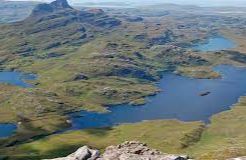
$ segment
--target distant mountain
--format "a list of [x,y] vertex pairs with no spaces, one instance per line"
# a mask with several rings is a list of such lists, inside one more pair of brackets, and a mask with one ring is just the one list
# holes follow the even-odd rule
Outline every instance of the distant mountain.
[[[57,0],[49,4],[38,4],[33,10],[30,16],[24,20],[19,22],[13,23],[8,25],[0,26],[0,44],[1,42],[0,51],[1,49],[0,55],[3,56],[2,54],[11,53],[12,55],[25,56],[33,56],[37,58],[46,58],[60,56],[66,53],[65,49],[78,46],[93,39],[97,34],[103,34],[109,30],[121,24],[121,21],[112,17],[108,16],[103,10],[97,9],[84,10],[80,11],[75,9],[70,6],[66,0]],[[12,43],[5,43],[9,41],[10,39]],[[8,54],[7,57],[13,57]]]
[[33,11],[31,16],[42,15],[42,14],[55,12],[60,10],[71,9],[73,8],[68,4],[69,3],[65,0],[58,0],[56,1],[55,1],[49,4],[41,4],[37,5],[37,6]]
[[39,3],[35,2],[25,2],[7,1],[1,0],[0,3],[0,23],[7,23],[19,21],[24,19],[31,13],[33,8]]

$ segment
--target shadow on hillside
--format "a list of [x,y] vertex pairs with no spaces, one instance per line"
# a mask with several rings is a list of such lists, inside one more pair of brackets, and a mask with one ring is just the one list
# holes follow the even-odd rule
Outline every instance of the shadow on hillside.
[[108,132],[112,131],[114,129],[111,127],[108,127],[104,128],[90,129],[84,130],[85,132],[91,135],[99,137],[108,135]]

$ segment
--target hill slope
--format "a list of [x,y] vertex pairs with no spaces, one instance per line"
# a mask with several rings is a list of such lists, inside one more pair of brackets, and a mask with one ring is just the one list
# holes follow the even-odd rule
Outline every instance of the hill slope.
[[[1,51],[0,55],[10,58],[12,56],[32,56],[36,58],[44,58],[58,56],[68,53],[60,50],[70,47],[75,47],[80,45],[93,39],[98,33],[102,34],[108,30],[116,26],[120,25],[120,21],[107,15],[101,10],[87,10],[79,11],[74,9],[68,4],[66,0],[58,0],[48,4],[40,4],[36,6],[29,17],[22,21],[14,23],[9,25],[5,25],[0,27],[0,42],[5,45],[0,46]],[[39,54],[37,53],[44,51],[45,49],[45,53]],[[10,41],[12,43],[5,43]]]

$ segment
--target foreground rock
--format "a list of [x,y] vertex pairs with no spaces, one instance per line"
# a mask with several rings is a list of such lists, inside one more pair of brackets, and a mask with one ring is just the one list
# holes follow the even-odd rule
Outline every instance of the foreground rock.
[[105,152],[102,156],[102,157],[97,160],[186,160],[189,158],[186,156],[181,156],[164,154],[155,149],[151,149],[145,144],[138,142],[132,141],[130,142],[126,142],[117,146],[113,146],[107,147]]
[[246,160],[246,156],[243,157],[233,158],[227,160]]
[[96,160],[99,156],[99,152],[98,150],[94,150],[90,149],[86,146],[79,148],[76,152],[66,157],[53,159],[56,160]]
[[107,147],[104,153],[100,156],[98,150],[94,150],[90,149],[86,146],[83,147],[79,149],[74,153],[68,156],[67,157],[54,159],[55,160],[188,160],[188,156],[184,156],[174,155],[164,154],[155,149],[151,149],[145,144],[138,142],[132,141],[130,142],[126,142],[117,146],[111,146]]

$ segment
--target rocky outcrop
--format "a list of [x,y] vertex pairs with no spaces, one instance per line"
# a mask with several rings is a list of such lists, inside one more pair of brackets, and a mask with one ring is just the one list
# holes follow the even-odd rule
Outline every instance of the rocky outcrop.
[[[49,23],[54,24],[57,26],[57,22],[59,22],[58,24],[61,22],[56,20],[59,19],[63,19],[63,24],[64,25],[58,25],[59,26],[58,27],[67,25],[67,23],[72,23],[76,22],[80,24],[80,26],[84,26],[82,28],[83,33],[85,31],[84,24],[85,23],[99,27],[106,27],[110,28],[121,24],[121,21],[112,17],[108,16],[102,9],[91,9],[77,10],[73,8],[68,4],[67,0],[56,0],[48,4],[46,3],[45,3],[37,5],[33,10],[31,15],[23,22],[26,23]],[[52,27],[48,27],[47,30],[54,28]],[[50,22],[47,21],[52,21]]]
[[187,160],[188,158],[187,156],[183,156],[175,155],[164,154],[155,149],[151,149],[145,144],[139,142],[133,141],[129,142],[126,142],[117,146],[113,146],[107,147],[103,155],[97,160]]
[[76,74],[73,79],[73,81],[86,80],[88,80],[88,78],[85,74],[81,73],[77,74]]
[[58,9],[62,9],[67,8],[72,9],[72,7],[68,4],[67,0],[57,0],[50,3],[50,4],[53,8]]
[[228,160],[246,160],[246,156],[242,157],[227,159]]
[[32,12],[32,15],[30,16],[36,16],[41,15],[43,14],[52,12],[60,10],[68,9],[72,9],[72,8],[68,3],[66,0],[57,0],[49,4],[40,4],[35,7]]
[[99,156],[99,151],[97,150],[93,150],[89,148],[86,146],[79,148],[76,152],[66,157],[53,159],[56,160],[96,160]]
[[128,141],[124,143],[117,146],[111,146],[107,147],[105,151],[100,157],[99,152],[100,151],[90,149],[86,146],[83,147],[79,149],[74,153],[66,157],[54,159],[55,160],[188,160],[188,157],[186,156],[174,155],[164,154],[157,150],[149,148],[147,145],[139,142],[134,141],[128,142]]

